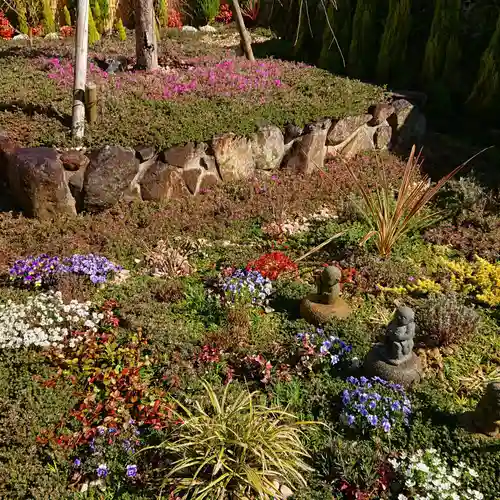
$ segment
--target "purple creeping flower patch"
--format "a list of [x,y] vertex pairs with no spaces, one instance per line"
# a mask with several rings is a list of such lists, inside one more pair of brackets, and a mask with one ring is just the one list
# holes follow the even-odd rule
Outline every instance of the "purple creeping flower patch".
[[408,425],[411,412],[411,403],[401,385],[389,382],[378,377],[369,378],[363,377],[357,378],[348,376],[347,381],[352,387],[344,390],[341,397],[343,407],[341,415],[341,419],[347,426],[358,429],[362,432],[373,432],[373,430],[380,430],[386,434],[390,433],[393,427],[403,424]]

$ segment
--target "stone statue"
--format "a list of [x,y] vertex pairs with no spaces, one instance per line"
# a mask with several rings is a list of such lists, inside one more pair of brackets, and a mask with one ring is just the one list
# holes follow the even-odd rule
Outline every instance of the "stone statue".
[[392,364],[398,365],[406,361],[412,357],[414,343],[413,339],[415,335],[414,311],[407,307],[399,307],[394,318],[390,323],[387,328],[385,339],[385,353],[387,361]]
[[490,382],[487,386],[484,394],[471,416],[471,430],[496,438],[500,438],[500,382]]
[[375,345],[368,354],[364,362],[363,368],[366,373],[371,376],[378,376],[384,379],[407,386],[419,381],[422,377],[422,367],[419,357],[413,352],[415,331],[415,316],[413,310],[407,307],[399,307],[396,312],[394,319],[390,322],[386,330],[384,342]]
[[334,317],[341,318],[345,318],[351,313],[351,309],[347,304],[340,296],[340,284],[342,275],[340,269],[334,266],[327,266],[318,277],[316,281],[317,293],[309,295],[301,301],[300,312],[302,317],[309,322],[316,325],[324,324]]

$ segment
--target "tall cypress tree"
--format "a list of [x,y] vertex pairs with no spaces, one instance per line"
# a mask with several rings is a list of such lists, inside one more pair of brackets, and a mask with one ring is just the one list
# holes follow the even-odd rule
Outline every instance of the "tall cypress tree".
[[385,23],[377,63],[377,79],[381,82],[386,82],[391,81],[403,72],[402,69],[406,62],[406,56],[408,40],[411,26],[411,0],[390,0],[389,9]]
[[350,45],[352,16],[351,0],[337,0],[335,5],[331,2],[327,9],[323,34],[323,38],[322,47],[318,62],[319,66],[337,73],[345,73]]

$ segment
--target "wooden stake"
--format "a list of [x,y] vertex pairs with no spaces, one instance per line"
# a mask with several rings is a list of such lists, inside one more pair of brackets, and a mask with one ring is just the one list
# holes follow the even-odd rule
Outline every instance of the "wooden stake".
[[78,0],[77,9],[77,20],[75,50],[75,71],[74,76],[73,99],[72,122],[72,136],[79,141],[83,140],[85,125],[85,89],[87,69],[88,39],[88,18],[89,0]]
[[233,0],[233,6],[236,19],[236,23],[240,34],[240,44],[243,51],[247,59],[251,61],[255,61],[251,45],[251,39],[250,35],[245,26],[240,6],[238,0]]
[[88,123],[91,124],[95,123],[97,120],[97,89],[95,83],[87,83],[85,91],[85,97],[86,115]]

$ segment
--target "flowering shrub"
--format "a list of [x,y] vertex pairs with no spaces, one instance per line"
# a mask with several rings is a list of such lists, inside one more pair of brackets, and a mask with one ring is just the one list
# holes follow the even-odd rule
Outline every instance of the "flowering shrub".
[[384,433],[389,433],[393,427],[403,424],[408,425],[411,412],[411,404],[402,386],[398,384],[394,384],[377,377],[368,379],[364,377],[356,378],[351,376],[347,380],[354,389],[344,389],[342,396],[343,409],[341,415],[342,422],[363,432],[371,432],[382,429]]
[[130,419],[124,430],[119,434],[115,428],[98,427],[96,436],[89,442],[77,448],[77,455],[73,460],[74,475],[81,479],[104,479],[111,475],[114,483],[121,482],[136,482],[140,477],[140,469],[137,464],[141,456],[136,453],[144,444],[140,431],[136,425],[134,420]]
[[257,20],[260,9],[260,0],[246,0],[242,7],[242,13],[244,20],[248,22],[253,23]]
[[[187,95],[206,97],[223,95],[229,97],[245,93],[252,93],[263,98],[268,97],[269,90],[282,88],[281,71],[280,64],[272,60],[261,60],[253,62],[238,59],[218,60],[199,58],[185,61],[189,65],[188,69],[165,72],[159,72],[154,74],[143,72],[126,72],[110,77],[107,72],[101,70],[91,62],[89,69],[94,81],[100,85],[111,84],[118,88],[133,88],[135,92],[145,96],[150,99],[163,100],[171,100]],[[72,85],[74,70],[73,64],[68,60],[63,61],[57,58],[44,60],[44,66],[49,69],[48,77],[67,87]]]
[[[339,338],[334,336],[326,336],[323,329],[317,328],[315,332],[300,332],[296,337],[300,342],[303,349],[302,353],[307,358],[313,357],[331,366],[335,366],[342,362],[347,360],[352,350],[352,346],[347,344]],[[308,360],[302,360],[303,362]]]
[[401,454],[399,458],[388,459],[395,471],[404,493],[399,494],[398,500],[405,500],[409,498],[417,500],[421,499],[438,500],[480,500],[484,498],[483,494],[476,490],[471,488],[470,484],[472,479],[478,477],[478,473],[461,462],[451,468],[437,453],[434,449],[418,450],[415,454],[409,456],[405,453]]
[[7,39],[11,39],[14,35],[15,31],[10,24],[8,20],[5,16],[2,10],[0,10],[0,38]]
[[278,251],[275,251],[261,256],[255,261],[249,263],[246,270],[254,270],[259,272],[262,276],[271,280],[275,280],[282,274],[288,272],[296,273],[298,270],[298,265],[283,253]]
[[[92,311],[91,302],[81,303],[75,300],[65,305],[60,292],[47,292],[28,297],[26,304],[16,304],[9,300],[6,304],[0,304],[0,348],[15,348],[34,346],[44,347],[53,346],[61,347],[66,338],[74,331],[95,332],[98,326],[104,317],[102,313]],[[72,349],[81,338],[81,336],[71,336],[67,345]]]
[[88,276],[94,285],[106,282],[108,275],[123,270],[120,266],[116,265],[104,257],[92,254],[83,255],[75,254],[68,258],[61,259],[57,256],[51,257],[45,254],[35,257],[29,257],[16,261],[9,272],[13,281],[29,287],[34,286],[49,286],[54,284],[59,274],[66,273],[70,273]]
[[272,284],[270,280],[257,271],[237,269],[230,268],[223,271],[221,276],[216,282],[212,284],[212,290],[216,292],[222,303],[227,304],[239,303],[262,306],[266,305],[272,292]]
[[70,37],[74,35],[75,29],[71,26],[61,26],[59,32],[60,30],[60,35],[63,37]]
[[225,24],[229,24],[232,20],[232,11],[230,5],[227,3],[221,3],[219,10],[219,12],[215,18],[215,21],[221,23]]
[[170,28],[182,28],[183,24],[181,20],[181,15],[179,11],[171,8],[168,13],[168,21],[167,26]]

